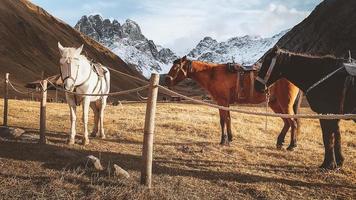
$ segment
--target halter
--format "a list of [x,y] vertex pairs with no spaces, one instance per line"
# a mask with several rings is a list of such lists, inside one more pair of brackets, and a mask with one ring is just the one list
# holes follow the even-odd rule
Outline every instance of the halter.
[[277,58],[277,54],[272,60],[269,67],[267,72],[264,78],[262,79],[261,77],[257,76],[256,81],[260,82],[261,83],[266,86],[267,83],[269,79],[276,64]]
[[192,71],[192,61],[188,60],[187,62],[188,62],[187,70],[184,70],[183,67],[186,66],[181,63],[179,64],[177,72],[175,76],[176,77],[173,77],[169,75],[166,76],[168,77],[172,80],[176,79],[178,75],[178,72],[181,71],[183,72],[184,76],[189,78],[189,76],[188,72],[191,73]]
[[[69,79],[73,80],[73,85],[74,89],[79,87],[83,85],[89,80],[91,76],[92,71],[90,68],[90,73],[87,79],[80,84],[78,85],[76,85],[77,77],[78,79],[79,69],[80,65],[78,63],[77,65],[77,69],[76,73],[75,78],[71,76],[71,70],[68,70],[68,76],[64,78],[63,79],[63,74],[61,69],[60,68],[60,73],[62,80],[63,84],[65,81],[65,80]],[[69,65],[70,64],[72,63],[68,61],[75,60],[79,60],[79,58],[72,58],[70,57],[66,59],[66,61]]]

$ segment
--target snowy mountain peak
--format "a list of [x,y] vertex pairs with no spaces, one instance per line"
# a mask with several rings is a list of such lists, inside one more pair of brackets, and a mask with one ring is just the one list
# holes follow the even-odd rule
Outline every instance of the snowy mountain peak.
[[234,37],[227,40],[223,42],[219,42],[214,39],[210,37],[206,37],[198,43],[194,49],[189,52],[188,56],[193,59],[210,62],[223,63],[234,62],[242,63],[248,65],[255,63],[258,59],[280,39],[288,30],[286,30],[270,38],[263,38],[259,36],[255,36],[247,35],[240,37]]
[[124,35],[122,36],[131,38],[133,40],[144,40],[145,38],[146,37],[142,34],[141,29],[138,24],[134,21],[129,19],[127,19],[123,25],[122,23],[122,30],[124,34]]
[[126,62],[135,65],[139,71],[141,71],[148,78],[152,72],[164,73],[168,71],[171,63],[178,57],[169,49],[161,47],[158,50],[156,45],[153,41],[146,38],[142,33],[140,26],[134,21],[128,18],[122,25],[116,20],[103,19],[100,15],[92,15],[90,16],[84,16],[79,20],[75,26],[76,29],[89,36],[110,49]]
[[[100,15],[82,16],[75,26],[76,29],[89,36],[110,49],[126,62],[135,65],[146,77],[150,77],[151,72],[167,73],[173,62],[177,57],[175,53],[169,49],[155,44],[154,41],[148,39],[144,36],[140,27],[135,21],[128,19],[122,24],[115,20],[103,19]],[[205,37],[189,52],[188,57],[197,60],[219,63],[225,63],[234,61],[248,65],[254,63],[284,35],[290,30],[286,30],[269,38],[265,38],[255,35],[247,35],[240,37],[234,37],[220,43],[215,39],[211,37]]]

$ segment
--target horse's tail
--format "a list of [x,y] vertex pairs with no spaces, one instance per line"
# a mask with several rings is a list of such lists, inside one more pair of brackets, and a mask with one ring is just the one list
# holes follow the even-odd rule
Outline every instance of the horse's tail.
[[[300,107],[302,102],[303,95],[303,91],[299,90],[298,94],[293,105],[293,109],[295,114],[298,114],[299,112]],[[297,127],[297,134],[299,135],[301,128],[301,119],[299,118],[296,119]]]

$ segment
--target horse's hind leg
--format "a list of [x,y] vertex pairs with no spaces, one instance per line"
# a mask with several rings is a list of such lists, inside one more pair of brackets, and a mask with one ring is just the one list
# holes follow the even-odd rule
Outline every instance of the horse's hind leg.
[[[286,134],[288,131],[290,127],[290,125],[287,120],[287,119],[282,118],[284,125],[277,139],[276,149],[282,149],[283,144],[285,139]],[[282,113],[282,110],[280,106],[277,101],[277,100],[270,102],[269,107],[276,113]]]
[[94,125],[93,130],[91,134],[92,137],[96,137],[98,132],[99,120],[99,109],[97,107],[96,102],[92,102],[91,101],[90,106],[93,111],[94,115]]
[[338,124],[337,122],[334,133],[335,135],[335,145],[334,149],[335,151],[335,155],[336,163],[338,167],[342,167],[343,166],[344,158],[343,153],[342,155],[341,142],[341,138],[340,129]]
[[287,150],[292,151],[293,151],[296,146],[297,148],[297,123],[295,119],[288,119],[288,123],[290,124],[291,128],[291,140],[290,144],[287,149]]
[[230,111],[227,111],[226,123],[227,127],[228,141],[231,142],[232,142],[233,138],[232,133],[231,120]]
[[106,138],[104,130],[104,110],[106,106],[106,102],[107,98],[105,97],[103,97],[102,101],[101,99],[101,104],[99,110],[99,117],[100,136],[103,140],[104,139]]
[[225,127],[227,115],[227,111],[223,110],[219,110],[220,117],[221,133],[221,140],[220,144],[222,145],[229,144],[227,136],[225,133]]

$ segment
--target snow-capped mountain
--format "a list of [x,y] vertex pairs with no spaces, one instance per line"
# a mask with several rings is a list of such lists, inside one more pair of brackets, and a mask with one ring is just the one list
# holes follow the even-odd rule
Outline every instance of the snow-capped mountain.
[[[142,33],[139,25],[135,22],[129,19],[122,24],[115,20],[104,19],[99,15],[91,15],[82,17],[75,26],[76,29],[94,39],[110,49],[127,63],[132,64],[146,77],[149,78],[152,72],[167,73],[172,65],[173,61],[177,58],[176,54],[169,49],[155,44],[152,40],[147,39]],[[258,36],[251,36],[247,35],[242,37],[235,37],[231,38],[226,41],[220,42],[210,37],[206,37],[198,43],[196,47],[187,54],[191,59],[219,63],[237,62],[245,65],[249,65],[253,64],[285,34],[290,30],[286,30],[270,38],[262,38]]]
[[129,19],[126,20],[122,25],[116,20],[103,19],[100,15],[91,15],[89,16],[84,16],[79,20],[75,26],[75,29],[89,36],[110,49],[126,62],[135,65],[140,72],[146,77],[150,77],[152,72],[167,73],[172,63],[177,57],[169,48],[157,47],[153,41],[148,39],[143,35],[139,26],[137,23]]
[[247,35],[242,37],[235,37],[231,38],[224,42],[220,42],[210,37],[206,37],[198,43],[198,44],[194,49],[189,52],[188,57],[197,60],[219,63],[226,63],[235,61],[235,62],[244,64],[245,65],[250,65],[254,64],[257,60],[263,56],[265,52],[275,45],[280,38],[290,30],[286,30],[270,38],[262,38],[258,36],[251,36]]

